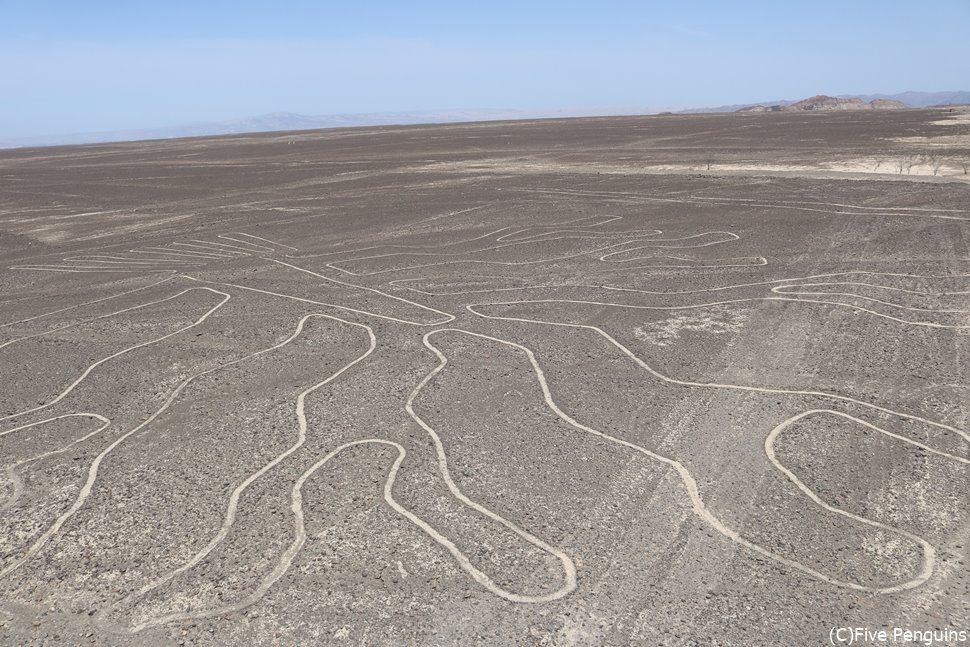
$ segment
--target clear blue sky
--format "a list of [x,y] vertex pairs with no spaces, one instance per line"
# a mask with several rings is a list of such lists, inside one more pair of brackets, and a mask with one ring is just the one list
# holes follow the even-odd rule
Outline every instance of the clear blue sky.
[[0,0],[0,137],[166,126],[283,111],[316,114],[413,110],[505,108],[525,110],[663,108],[695,107],[826,94],[953,90],[970,90],[970,0],[883,0],[723,2],[590,1],[370,2],[359,0],[289,2],[205,1]]

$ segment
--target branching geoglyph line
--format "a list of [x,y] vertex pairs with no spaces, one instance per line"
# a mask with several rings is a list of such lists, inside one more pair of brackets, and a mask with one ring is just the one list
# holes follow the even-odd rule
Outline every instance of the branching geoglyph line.
[[294,333],[281,344],[273,348],[280,348],[297,338],[303,331],[306,322],[312,318],[324,318],[364,329],[369,337],[369,345],[366,351],[323,380],[303,391],[298,396],[296,402],[296,413],[298,425],[297,437],[294,443],[240,483],[232,492],[221,527],[208,544],[180,566],[170,571],[140,588],[129,600],[142,596],[195,566],[219,546],[228,534],[236,518],[240,498],[245,490],[257,480],[298,450],[306,443],[308,425],[305,412],[305,399],[312,393],[332,382],[354,366],[364,360],[376,350],[376,338],[371,327],[323,314],[314,313],[301,318]]
[[[437,355],[442,362],[429,378],[445,365],[447,358],[430,341],[431,336],[445,332],[458,333],[503,344],[525,353],[541,389],[547,406],[564,421],[578,430],[597,436],[617,445],[625,447],[669,466],[677,472],[690,498],[694,514],[718,532],[735,543],[776,562],[825,582],[841,587],[870,593],[883,594],[895,593],[919,586],[932,575],[935,559],[935,548],[924,539],[914,534],[849,512],[824,502],[791,472],[778,461],[773,452],[773,443],[780,432],[791,423],[817,411],[805,412],[784,422],[769,434],[765,447],[770,460],[778,468],[817,504],[829,511],[902,536],[919,544],[923,553],[921,570],[915,577],[893,586],[868,586],[836,578],[779,554],[745,538],[741,534],[727,526],[706,507],[696,481],[685,466],[678,461],[580,423],[560,408],[554,400],[543,371],[531,349],[518,343],[460,329],[440,329],[426,334],[424,338],[425,345]],[[692,383],[665,377],[647,367],[652,374],[668,382],[684,385],[739,389],[758,392],[811,394],[861,404],[883,412],[916,419],[942,427],[946,426],[848,398],[807,391],[791,391],[729,385]],[[839,412],[830,412],[855,421],[886,435],[920,447],[930,447],[884,430],[859,419]],[[964,463],[970,463],[967,459],[932,449],[935,454]],[[488,318],[539,323],[552,323],[509,317],[492,317],[475,313]],[[970,439],[963,431],[948,428],[961,434],[966,440]]]

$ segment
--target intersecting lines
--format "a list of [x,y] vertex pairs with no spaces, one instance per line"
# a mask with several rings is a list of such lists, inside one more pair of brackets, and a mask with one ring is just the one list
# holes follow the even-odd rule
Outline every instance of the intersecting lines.
[[262,257],[268,255],[285,255],[297,250],[297,248],[258,236],[241,232],[232,232],[208,238],[191,238],[107,253],[78,254],[66,256],[55,262],[47,263],[26,263],[15,265],[11,269],[59,272],[88,273],[100,272],[115,273],[128,273],[177,272],[206,268],[244,259]]

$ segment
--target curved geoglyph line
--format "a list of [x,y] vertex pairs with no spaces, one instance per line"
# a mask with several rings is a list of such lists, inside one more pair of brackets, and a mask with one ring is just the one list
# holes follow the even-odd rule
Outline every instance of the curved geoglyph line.
[[859,274],[931,279],[958,278],[949,276],[900,275],[888,273],[848,272],[810,276],[799,279],[784,279],[726,286],[696,290],[663,292],[604,285],[573,283],[552,284],[444,292],[431,292],[402,284],[419,279],[399,279],[388,283],[397,287],[431,296],[450,296],[561,288],[589,288],[666,297],[697,294],[783,283],[769,288],[772,293],[792,296],[764,297],[750,297],[671,306],[627,304],[601,301],[568,299],[534,299],[506,302],[493,302],[472,305],[506,305],[536,303],[562,303],[649,310],[680,310],[699,309],[724,305],[769,301],[804,303],[846,308],[899,323],[932,328],[957,330],[970,328],[970,324],[943,324],[938,322],[904,319],[866,308],[856,304],[820,299],[797,298],[799,296],[842,297],[866,301],[897,309],[926,313],[970,315],[970,310],[909,306],[850,292],[824,292],[800,291],[796,288],[824,286],[854,286],[906,293],[923,297],[940,297],[969,294],[963,291],[923,292],[882,285],[857,282],[791,283],[795,281]]
[[390,294],[374,288],[358,285],[323,275],[313,271],[282,261],[270,258],[269,261],[319,278],[337,284],[374,293],[386,298],[412,306],[444,317],[442,320],[428,323],[423,325],[439,325],[453,321],[456,318],[450,314],[422,304],[406,299],[402,297]]
[[[548,547],[562,561],[566,574],[566,582],[562,588],[546,596],[525,596],[509,592],[495,583],[491,578],[473,564],[458,546],[425,521],[402,505],[394,498],[393,490],[399,470],[406,457],[406,449],[398,443],[380,438],[373,438],[348,442],[334,449],[301,474],[291,489],[291,508],[294,518],[294,539],[284,552],[271,572],[263,578],[255,590],[240,601],[216,607],[168,614],[135,624],[130,629],[130,633],[138,633],[148,628],[173,623],[224,615],[239,611],[258,602],[286,573],[305,544],[307,536],[305,526],[302,489],[308,479],[321,468],[343,452],[354,447],[369,445],[382,445],[395,448],[398,454],[388,473],[383,490],[383,497],[388,506],[419,528],[434,541],[449,551],[460,567],[481,585],[498,596],[513,602],[536,603],[559,599],[575,589],[576,581],[575,568],[568,556],[554,548]],[[510,525],[504,519],[495,515],[505,525]]]
[[[598,259],[605,262],[626,262],[644,259],[640,257],[632,259],[610,260],[611,256],[641,249],[684,249],[705,247],[740,239],[734,232],[714,231],[673,239],[652,239],[651,243],[632,248],[624,247],[637,242],[639,237],[650,237],[662,234],[661,230],[605,232],[593,234],[562,230],[542,233],[508,242],[463,252],[397,252],[365,256],[359,256],[328,262],[326,267],[354,276],[367,276],[453,264],[468,263],[513,266],[525,266],[571,259],[604,252]],[[517,246],[562,240],[596,240],[600,238],[626,238],[622,241],[602,246],[594,249],[547,258],[524,261],[502,261],[464,258],[365,272],[355,272],[338,265],[381,258],[408,256],[459,257]],[[665,243],[686,241],[715,234],[725,235],[726,239],[691,245],[665,245]],[[698,266],[696,260],[672,256],[660,256],[693,263],[690,265],[660,265],[647,267],[728,267],[733,265],[722,264],[709,266]],[[767,260],[762,257],[750,257],[743,260],[753,260],[755,265],[767,264]],[[506,234],[494,240],[498,242],[527,230],[523,229]],[[622,217],[616,216],[606,222]]]
[[[392,268],[367,272],[355,272],[341,267],[336,263],[348,263],[357,261],[400,256],[430,256],[434,257],[451,256],[464,256],[470,253],[479,253],[509,247],[530,244],[535,241],[524,241],[492,246],[468,252],[450,253],[427,253],[419,252],[397,253],[348,258],[325,264],[330,268],[352,276],[370,276],[454,264],[473,263],[491,265],[518,266],[528,266],[565,260],[586,256],[628,244],[627,240],[576,253],[572,253],[555,257],[523,261],[499,261],[483,259],[471,259],[465,258],[413,265],[397,268]],[[564,236],[559,238],[546,239],[539,242],[548,242],[556,240],[588,240],[582,236]]]
[[[925,582],[932,574],[935,562],[935,549],[925,539],[907,531],[859,516],[824,502],[778,461],[772,450],[775,438],[789,424],[813,412],[806,412],[784,422],[769,434],[766,446],[769,458],[778,468],[815,502],[827,510],[907,538],[919,544],[923,552],[920,572],[913,578],[893,586],[868,586],[837,578],[777,553],[743,537],[740,533],[727,526],[708,509],[702,498],[696,481],[687,468],[678,461],[580,423],[560,408],[553,397],[544,373],[532,350],[523,345],[491,336],[459,329],[440,329],[424,335],[425,345],[446,362],[445,356],[428,339],[433,335],[449,331],[503,344],[521,351],[526,355],[543,394],[546,405],[562,420],[576,429],[632,450],[671,467],[677,472],[690,499],[694,514],[719,533],[735,543],[775,562],[835,586],[875,594],[890,594],[914,588]],[[845,414],[839,414],[863,424],[882,433],[920,447],[928,447]],[[931,450],[936,454],[965,463],[970,463],[967,459],[935,450]],[[781,391],[743,386],[744,390],[776,393]],[[671,382],[701,386],[724,386],[689,383],[665,378]],[[885,412],[890,410],[868,405]],[[503,318],[507,320],[526,320],[511,318]]]
[[9,268],[15,270],[45,271],[69,273],[135,273],[139,274],[165,272],[175,273],[175,270],[142,268],[136,269],[121,267],[93,266],[80,266],[58,265],[48,264],[50,265],[16,265]]
[[[850,397],[820,391],[772,388],[713,382],[698,382],[670,377],[656,370],[620,342],[599,327],[586,324],[577,324],[545,320],[484,314],[475,309],[490,306],[503,306],[534,303],[556,303],[562,301],[548,300],[546,301],[522,301],[516,302],[471,304],[466,306],[466,310],[484,319],[488,319],[554,326],[592,331],[602,337],[636,364],[661,381],[682,386],[733,390],[749,392],[820,397],[856,405],[896,417],[912,419],[943,430],[957,434],[970,444],[970,433],[958,428],[908,413],[904,413]],[[592,302],[597,305],[614,305],[620,307],[644,307]]]
[[139,266],[154,266],[172,263],[194,265],[198,265],[203,264],[199,261],[157,259],[153,260],[147,259],[133,259],[119,256],[103,255],[89,255],[85,256],[75,256],[65,257],[65,261],[91,262],[118,265],[121,264]]
[[[256,236],[237,232],[231,235],[220,234],[215,237],[237,244],[210,240],[192,239],[170,242],[163,246],[151,246],[106,254],[81,254],[63,257],[59,262],[43,263],[22,263],[10,268],[14,269],[61,272],[89,273],[98,272],[123,272],[176,271],[166,268],[166,265],[180,268],[190,264],[201,264],[231,261],[276,252],[283,253],[296,248]],[[271,243],[274,247],[240,239],[241,235]],[[123,256],[115,254],[128,254]]]
[[[903,217],[921,217],[946,220],[969,221],[970,217],[945,215],[951,213],[969,214],[967,210],[896,207],[875,207],[824,202],[804,201],[773,201],[735,198],[703,197],[676,198],[656,196],[637,192],[593,191],[539,188],[518,188],[513,191],[554,195],[565,195],[601,199],[617,199],[659,203],[726,206],[737,206],[738,201],[747,206],[768,209],[772,208],[814,212],[838,216]],[[843,207],[859,211],[834,211],[830,209],[819,209],[800,205],[831,206]]]
[[[957,330],[970,328],[970,324],[943,324],[935,322],[904,319],[859,306],[854,304],[818,299],[802,299],[794,297],[753,297],[709,302],[698,304],[670,306],[653,306],[617,303],[602,301],[567,299],[539,299],[481,304],[472,304],[472,306],[503,306],[525,304],[551,303],[585,305],[643,310],[654,310],[667,311],[700,309],[725,305],[759,302],[782,302],[805,303],[847,308],[873,316],[903,324],[939,329],[950,329]],[[847,293],[843,296],[862,299],[893,307],[911,310],[948,313],[965,311],[944,311],[913,308],[862,296]]]
[[32,413],[49,407],[64,399],[70,393],[93,371],[104,363],[135,350],[158,343],[191,329],[201,324],[230,300],[231,296],[227,293],[203,286],[202,288],[189,288],[169,297],[137,306],[130,307],[95,319],[100,319],[108,316],[112,316],[175,299],[189,292],[200,290],[212,293],[222,297],[219,303],[209,309],[200,317],[192,323],[177,330],[154,339],[125,348],[94,362],[89,366],[57,396],[47,402],[29,409],[0,417],[0,422]]
[[[949,314],[970,314],[970,310],[961,309],[929,308],[913,306],[908,306],[849,292],[838,292],[814,291],[803,289],[808,288],[832,286],[862,286],[869,288],[901,292],[921,296],[936,296],[925,293],[888,286],[849,282],[827,282],[823,283],[790,284],[772,287],[771,291],[778,294],[786,294],[808,296],[834,296],[854,298],[872,302],[905,310]],[[965,292],[952,292],[942,296],[968,294]],[[962,328],[967,326],[945,326],[953,328]]]
[[[0,344],[0,349],[27,340],[45,336],[95,321],[116,316],[123,313],[147,307],[176,298],[190,290],[186,290],[175,295],[163,299],[142,304],[91,318],[78,321],[74,323],[61,326],[38,333],[27,335],[9,340]],[[0,418],[2,420],[6,418]]]
[[[969,274],[945,275],[923,275],[861,271],[849,271],[845,272],[828,273],[806,276],[745,283],[694,290],[655,291],[606,285],[578,283],[557,283],[472,290],[459,290],[448,292],[431,292],[401,284],[424,280],[423,278],[407,278],[391,280],[388,284],[429,296],[451,296],[525,290],[534,290],[555,287],[570,287],[593,288],[662,296],[674,296],[706,293],[777,284],[856,275],[916,279],[961,279],[970,278]],[[923,296],[936,296],[959,295],[970,293],[961,291],[927,292],[912,291],[880,285],[852,282],[841,283],[908,292]],[[507,279],[501,276],[489,276],[484,278]],[[479,275],[474,275],[478,278],[483,278]]]
[[[408,398],[405,409],[412,419],[427,432],[434,444],[440,472],[453,496],[472,509],[504,526],[526,541],[559,560],[563,573],[563,582],[560,588],[545,595],[535,596],[517,594],[501,587],[469,560],[456,545],[424,521],[399,504],[393,497],[394,483],[406,455],[404,447],[393,441],[377,438],[354,441],[341,445],[316,462],[297,479],[291,492],[291,508],[294,514],[295,538],[271,572],[263,578],[257,588],[239,602],[211,609],[200,609],[156,617],[132,626],[130,631],[137,632],[149,627],[175,622],[224,614],[239,610],[256,602],[285,574],[306,541],[303,512],[302,488],[306,481],[331,460],[352,447],[370,445],[378,445],[397,448],[398,456],[388,473],[384,488],[384,499],[390,507],[416,525],[432,539],[451,553],[460,567],[482,586],[494,594],[509,601],[531,603],[555,600],[567,595],[576,588],[576,569],[568,555],[465,496],[451,477],[443,444],[439,436],[414,410],[414,401],[431,380],[444,369],[449,359],[430,341],[435,334],[450,332],[469,335],[507,345],[525,353],[539,382],[547,406],[559,417],[577,430],[592,434],[663,463],[677,472],[690,498],[694,514],[730,540],[775,562],[830,584],[860,591],[879,594],[892,593],[912,588],[925,582],[933,572],[935,553],[932,545],[917,535],[854,514],[825,502],[776,459],[774,445],[778,437],[794,423],[810,415],[825,414],[840,416],[898,441],[917,447],[946,459],[966,464],[970,463],[968,459],[935,449],[927,445],[892,432],[845,413],[829,409],[815,409],[801,413],[779,424],[766,438],[765,451],[772,464],[814,502],[824,509],[870,526],[902,536],[920,545],[923,554],[921,570],[914,578],[893,586],[873,587],[839,579],[773,552],[744,538],[736,531],[724,525],[705,505],[696,482],[684,465],[675,460],[581,424],[560,409],[553,399],[541,367],[530,349],[517,343],[457,328],[436,329],[424,335],[423,343],[439,360],[439,365],[424,377]],[[693,294],[761,285],[771,285],[771,292],[786,296],[728,300],[688,306],[642,306],[593,301],[550,299],[467,305],[465,309],[480,318],[531,323],[594,330],[641,367],[659,379],[674,384],[693,387],[718,388],[764,393],[810,395],[853,404],[889,415],[912,419],[955,433],[970,443],[970,435],[960,429],[850,398],[822,392],[764,388],[729,384],[693,382],[667,377],[654,370],[618,341],[603,330],[594,326],[484,314],[474,309],[488,306],[506,306],[535,303],[584,304],[630,308],[673,310],[764,300],[793,301],[848,307],[904,324],[929,326],[937,328],[964,328],[969,326],[951,326],[927,322],[909,321],[845,303],[796,298],[797,296],[845,297],[864,300],[886,306],[912,311],[963,314],[967,311],[912,307],[848,292],[813,292],[815,288],[837,286],[858,286],[923,296],[943,296],[965,294],[968,292],[947,292],[936,294],[858,282],[792,283],[805,280],[856,275],[879,276],[896,276],[910,278],[958,278],[954,276],[940,277],[919,277],[915,275],[868,272],[844,272],[817,275],[800,279],[784,279],[680,292],[656,292],[611,286],[596,286],[565,284],[571,287],[591,287],[637,293],[662,295]],[[303,408],[305,397],[333,380],[372,353],[377,342],[371,327],[318,313],[301,318],[295,333],[281,343],[211,369],[193,375],[178,385],[159,409],[145,421],[122,435],[101,452],[90,466],[86,483],[69,511],[60,517],[28,550],[24,556],[0,572],[0,578],[11,573],[42,550],[46,544],[84,504],[95,483],[101,462],[121,443],[157,419],[195,379],[286,345],[302,333],[305,322],[312,317],[322,317],[367,329],[371,343],[368,350],[322,382],[315,384],[297,397],[298,432],[296,442],[245,479],[231,494],[222,524],[209,544],[175,569],[152,581],[124,600],[129,601],[151,591],[197,565],[222,543],[234,524],[241,495],[250,485],[304,445],[307,431],[307,424]],[[334,308],[395,322],[421,326],[438,326],[455,320],[455,316],[379,290],[342,281],[272,258],[266,258],[266,254],[298,249],[258,237],[237,232],[230,234],[219,234],[217,238],[237,245],[200,240],[191,240],[173,251],[172,247],[137,250],[131,250],[132,253],[163,255],[162,262],[175,260],[183,264],[199,262],[216,262],[248,256],[258,256],[268,261],[338,284],[367,291],[435,313],[444,317],[441,321],[423,323],[379,315],[365,311],[245,286],[222,283],[237,288]],[[480,250],[450,254],[413,254],[433,256],[458,256],[512,245],[566,239],[627,238],[624,242],[608,245],[592,251],[559,258],[542,259],[520,263],[466,259],[369,273],[374,274],[465,262],[477,262],[504,265],[528,265],[551,262],[606,251],[598,260],[625,263],[633,259],[616,261],[610,259],[625,252],[645,248],[663,248],[662,243],[696,239],[714,233],[726,234],[734,238],[696,245],[687,245],[682,248],[706,246],[739,239],[733,232],[706,232],[678,239],[651,240],[656,246],[650,244],[628,247],[643,242],[633,238],[661,235],[660,230],[643,230],[635,232],[613,232],[563,229],[569,225],[557,225],[562,230],[533,233],[534,228],[513,229],[506,227],[471,240],[497,236],[496,242],[513,241]],[[549,288],[556,286],[544,285],[487,290],[476,290],[444,294],[463,294]],[[104,359],[92,366],[69,388],[72,388],[100,363],[125,352],[170,337],[181,330],[156,340],[136,346]],[[68,446],[45,454],[59,453],[103,430],[107,425],[107,419],[95,414],[68,414],[79,416],[89,415],[101,418],[106,423],[101,429],[73,442]],[[366,257],[343,259],[334,263],[402,255],[393,253]],[[224,295],[224,299],[213,311],[223,305],[230,298],[227,293],[207,288],[194,288]],[[56,419],[51,418],[0,433],[2,435]],[[596,227],[621,218],[615,215],[603,221],[581,226]],[[5,420],[50,406],[55,400],[45,405],[1,419]],[[54,271],[86,271],[82,268],[77,270],[61,269],[52,266],[42,268]],[[355,274],[329,263],[328,268],[348,274]],[[405,286],[399,287],[434,296],[440,295]],[[246,237],[275,245],[274,247],[241,239]],[[401,279],[388,282],[392,285],[406,282],[411,279]],[[648,267],[702,267],[696,265],[680,266],[643,266]],[[199,324],[212,313],[211,311],[189,328]],[[98,262],[107,264],[117,259],[106,258]],[[359,253],[362,249],[331,253]],[[694,262],[690,259],[668,256],[673,259]],[[728,264],[703,267],[734,267]],[[403,244],[383,247],[404,248]],[[625,245],[627,249],[608,251]],[[191,280],[217,284],[185,276]],[[636,269],[625,264],[624,270]],[[462,243],[451,243],[440,247],[446,247]],[[567,234],[560,238],[552,237],[560,234]],[[169,277],[158,283],[173,279]]]
[[325,314],[313,313],[301,318],[294,333],[286,340],[274,348],[280,348],[294,340],[301,334],[307,321],[313,318],[323,318],[366,330],[370,342],[366,351],[323,380],[303,391],[298,396],[296,402],[296,414],[298,425],[297,437],[294,443],[236,486],[230,496],[222,524],[218,531],[205,547],[198,551],[180,566],[153,580],[139,589],[124,601],[128,602],[157,588],[198,564],[224,541],[235,521],[241,496],[249,486],[303,446],[306,442],[308,425],[305,410],[306,397],[335,380],[347,371],[370,356],[376,350],[377,342],[373,329],[366,325],[348,321]]
[[55,450],[50,450],[13,463],[6,468],[7,478],[12,487],[12,492],[8,498],[0,504],[0,513],[12,508],[22,495],[24,490],[23,482],[17,471],[24,466],[68,451],[75,446],[91,438],[105,430],[111,423],[109,419],[99,414],[83,412],[60,415],[0,432],[0,437],[28,429],[61,419],[76,417],[92,418],[98,420],[102,423],[100,427]]
[[[587,227],[596,227],[619,220],[622,216],[590,216],[560,223],[551,223],[547,225],[529,227],[516,229],[509,231],[513,227],[505,226],[465,240],[434,245],[415,245],[395,244],[373,245],[344,250],[337,250],[289,257],[296,259],[305,259],[349,253],[359,253],[372,250],[403,249],[428,250],[449,248],[501,235],[494,239],[500,242],[515,235],[538,228],[547,227],[557,227],[568,231],[572,228]],[[578,223],[590,220],[598,220],[598,222],[579,224]],[[544,232],[536,235],[546,235],[550,232]],[[660,230],[651,230],[661,234]]]
[[[276,246],[277,247],[294,251],[299,251],[297,247],[281,243],[258,236],[242,232],[231,232],[228,234],[221,234],[217,237],[236,242],[241,242],[258,247],[262,247],[274,251]],[[266,247],[267,246],[236,240],[240,236],[265,242],[275,247]]]
[[213,368],[193,374],[178,384],[159,408],[139,424],[121,435],[99,453],[90,466],[87,479],[71,508],[57,519],[30,548],[26,554],[0,571],[0,579],[19,568],[41,550],[51,538],[57,534],[65,523],[82,507],[89,496],[97,479],[101,463],[105,458],[130,437],[150,425],[170,407],[184,390],[197,379],[259,356],[269,353],[288,344],[296,338],[303,329],[300,325],[297,332],[280,342],[269,347],[246,355]]
[[565,553],[467,497],[453,480],[449,470],[444,445],[439,435],[414,409],[414,401],[429,382],[443,370],[448,362],[447,357],[431,344],[429,340],[432,335],[445,331],[459,329],[439,329],[425,334],[422,340],[425,346],[434,353],[440,363],[421,380],[409,396],[405,404],[405,410],[409,415],[430,437],[434,445],[441,475],[452,495],[468,507],[504,526],[523,539],[545,552],[556,557],[561,563],[564,575],[563,584],[558,590],[543,596],[524,596],[506,591],[490,580],[475,576],[476,580],[495,594],[511,601],[522,602],[546,602],[563,597],[576,588],[576,569],[571,559]]
[[[49,540],[57,534],[61,528],[83,505],[89,496],[97,478],[99,467],[104,458],[125,440],[151,422],[173,402],[182,389],[198,377],[241,361],[237,360],[193,376],[182,382],[169,397],[161,408],[139,425],[119,437],[100,453],[89,467],[87,478],[71,507],[64,513],[36,540],[22,557],[15,560],[0,571],[0,579],[16,570],[42,550]],[[106,357],[94,363],[64,392],[55,400],[30,410],[7,416],[0,421],[45,408],[65,396],[95,368],[107,361],[135,349],[159,342],[199,325],[220,308],[231,298],[228,294],[207,288],[200,288],[224,296],[222,300],[193,323],[186,327],[154,340],[133,346]]]
[[223,286],[275,296],[313,305],[323,306],[389,321],[422,327],[440,325],[454,321],[456,317],[451,314],[402,297],[390,294],[374,288],[358,285],[323,275],[319,273],[276,259],[266,258],[265,260],[305,273],[336,284],[377,294],[383,297],[441,316],[440,320],[426,322],[414,321],[341,305],[306,298],[279,292],[233,283],[200,279],[186,274],[180,275],[184,278],[197,282]]
[[[366,444],[384,444],[398,448],[399,455],[387,477],[384,490],[384,497],[389,506],[417,526],[452,555],[460,567],[477,582],[496,595],[513,602],[530,603],[548,602],[565,596],[576,588],[576,570],[571,558],[562,551],[550,545],[466,496],[451,477],[443,444],[438,434],[413,411],[412,401],[430,380],[443,369],[448,359],[439,354],[442,363],[420,382],[411,395],[405,407],[409,414],[431,437],[435,446],[439,471],[450,492],[466,506],[499,523],[541,550],[556,557],[563,566],[564,580],[562,587],[545,595],[524,595],[507,590],[473,564],[463,552],[450,540],[394,499],[393,489],[398,470],[406,455],[405,449],[397,443],[381,439],[368,439],[347,443],[333,450],[303,473],[294,484],[291,494],[291,508],[294,514],[295,538],[278,563],[253,592],[238,602],[215,608],[163,615],[133,625],[131,631],[136,633],[153,626],[229,613],[240,610],[257,602],[287,571],[306,541],[302,500],[302,485],[321,467],[348,448]],[[227,536],[235,517],[238,495],[253,481],[303,445],[306,433],[306,420],[301,407],[305,397],[369,355],[373,351],[376,340],[371,329],[367,327],[372,343],[367,352],[324,381],[303,392],[298,400],[300,430],[297,442],[237,487],[220,531],[206,547],[181,566],[143,587],[124,601],[130,601],[145,594],[199,563]]]
[[66,307],[12,322],[0,324],[0,328],[7,327],[31,321],[56,314],[113,299],[140,291],[155,287],[173,279],[175,277],[167,277],[152,284],[122,292],[105,297]]
[[607,253],[599,258],[600,261],[609,262],[618,262],[625,263],[640,260],[644,257],[625,258],[613,260],[609,260],[615,256],[645,249],[689,249],[706,247],[727,242],[735,241],[741,239],[738,235],[732,232],[722,231],[711,231],[675,239],[668,239],[655,241],[659,243],[672,242],[681,242],[709,236],[716,234],[727,236],[725,240],[712,240],[696,244],[682,245],[643,244],[628,248]]

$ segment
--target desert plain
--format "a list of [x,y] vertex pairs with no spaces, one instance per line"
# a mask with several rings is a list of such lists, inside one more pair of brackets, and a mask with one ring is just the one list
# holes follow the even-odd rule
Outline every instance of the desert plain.
[[20,645],[822,645],[840,627],[970,630],[970,112],[961,108],[833,113],[669,115],[330,130],[0,151],[0,643]]

